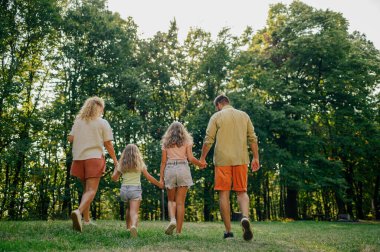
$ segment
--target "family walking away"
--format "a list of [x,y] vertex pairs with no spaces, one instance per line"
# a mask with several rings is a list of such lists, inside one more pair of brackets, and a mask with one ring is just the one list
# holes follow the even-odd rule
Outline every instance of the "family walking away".
[[[242,215],[241,224],[243,231],[243,239],[247,241],[252,240],[253,236],[252,228],[249,219],[249,197],[247,193],[248,164],[254,173],[260,169],[257,140],[252,122],[248,114],[232,107],[229,98],[223,94],[215,98],[214,103],[217,112],[210,119],[206,131],[200,159],[196,159],[193,154],[193,138],[182,123],[175,121],[168,128],[161,140],[161,151],[160,180],[156,180],[148,171],[140,151],[135,144],[128,144],[124,149],[118,161],[112,144],[113,134],[110,125],[102,116],[104,109],[104,100],[98,97],[94,97],[87,99],[76,118],[68,139],[73,145],[73,162],[71,168],[71,174],[81,180],[83,187],[83,194],[78,208],[71,213],[74,230],[82,231],[82,225],[94,224],[90,219],[89,207],[97,191],[100,179],[105,170],[105,160],[103,150],[104,146],[113,160],[114,166],[112,180],[117,181],[122,177],[122,182],[120,190],[120,197],[123,202],[130,202],[125,214],[126,220],[126,227],[130,232],[132,237],[138,237],[137,229],[140,204],[142,199],[141,174],[151,183],[162,189],[166,187],[168,214],[170,219],[165,231],[166,235],[181,234],[185,215],[185,202],[188,189],[194,184],[192,178],[189,162],[203,169],[207,167],[206,156],[211,148],[215,143],[213,162],[215,168],[214,189],[219,192],[219,200],[220,212],[225,226],[224,239],[229,239],[234,237],[231,227],[230,191],[236,191],[238,204]],[[249,159],[248,146],[253,154],[253,160]]]

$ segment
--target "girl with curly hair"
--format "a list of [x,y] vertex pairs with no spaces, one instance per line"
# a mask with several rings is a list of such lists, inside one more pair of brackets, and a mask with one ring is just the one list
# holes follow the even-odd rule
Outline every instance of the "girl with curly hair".
[[170,218],[170,222],[165,231],[166,235],[172,235],[175,228],[177,234],[181,234],[184,219],[186,194],[188,189],[193,183],[188,161],[198,166],[202,166],[201,162],[193,156],[192,147],[193,143],[193,139],[186,129],[181,123],[176,121],[171,124],[162,138],[161,145],[162,143],[162,154],[160,174],[160,181],[161,183],[164,177],[164,183],[167,190],[168,204],[168,213]]
[[102,118],[104,110],[104,99],[97,97],[92,97],[87,99],[78,114],[74,122],[71,132],[69,133],[68,140],[73,144],[72,149],[73,159],[70,174],[80,179],[83,185],[83,194],[78,208],[71,213],[71,217],[73,222],[73,229],[82,232],[82,213],[84,218],[83,225],[94,224],[90,219],[90,206],[96,194],[100,180],[105,170],[105,160],[103,150],[104,146],[113,160],[115,166],[117,166],[117,160],[112,142],[113,138],[112,130],[107,120]]

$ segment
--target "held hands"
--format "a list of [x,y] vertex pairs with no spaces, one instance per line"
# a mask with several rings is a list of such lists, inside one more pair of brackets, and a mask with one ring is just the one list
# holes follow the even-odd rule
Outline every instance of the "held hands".
[[207,161],[206,163],[205,159],[202,158],[199,160],[200,162],[199,168],[202,169],[206,168],[207,166]]
[[251,163],[251,167],[253,172],[255,172],[259,170],[260,168],[259,160],[257,159],[253,159]]
[[117,169],[119,164],[117,160],[113,162],[114,164],[114,168]]
[[118,167],[118,162],[116,161],[114,161],[114,170],[112,175],[111,178],[113,181],[117,182],[120,176],[120,175],[117,169]]
[[159,187],[160,189],[164,189],[164,182],[161,178],[159,182]]

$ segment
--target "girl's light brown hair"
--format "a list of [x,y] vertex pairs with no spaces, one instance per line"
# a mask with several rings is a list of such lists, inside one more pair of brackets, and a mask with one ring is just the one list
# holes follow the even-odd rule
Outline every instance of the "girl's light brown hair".
[[193,143],[193,138],[183,125],[183,124],[177,121],[174,121],[169,127],[163,136],[161,142],[162,146],[165,148],[182,147],[180,146],[191,144]]
[[96,96],[87,99],[79,112],[77,116],[77,118],[79,118],[83,120],[89,121],[97,118],[101,115],[105,105],[104,106],[104,101],[103,99]]
[[123,174],[127,172],[136,172],[140,171],[145,168],[145,164],[142,158],[142,156],[138,148],[135,144],[128,144],[123,151],[120,158],[118,170]]

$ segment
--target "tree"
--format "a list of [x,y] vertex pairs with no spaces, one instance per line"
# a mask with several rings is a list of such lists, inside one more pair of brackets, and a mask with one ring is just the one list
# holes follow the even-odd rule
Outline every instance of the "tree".
[[41,91],[46,84],[46,79],[49,74],[44,68],[44,61],[51,52],[46,48],[54,41],[55,31],[59,18],[58,14],[59,8],[55,1],[22,2],[16,1],[1,1],[1,18],[0,49],[2,57],[0,99],[0,152],[3,158],[0,171],[5,174],[2,185],[2,199],[0,217],[5,209],[9,209],[8,215],[10,219],[17,219],[22,217],[24,210],[25,190],[28,166],[27,161],[29,157],[32,144],[32,133],[39,130],[40,122],[37,109],[39,105]]

